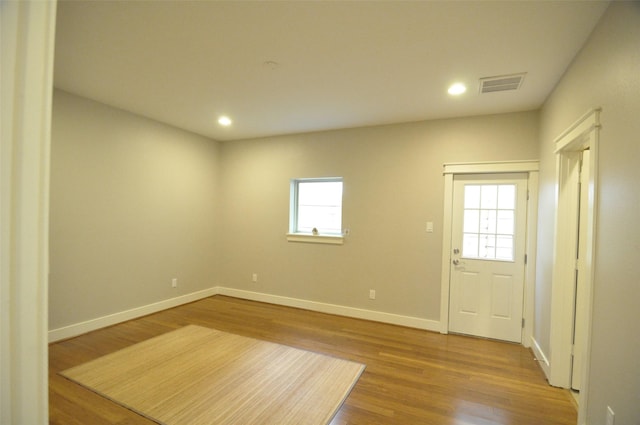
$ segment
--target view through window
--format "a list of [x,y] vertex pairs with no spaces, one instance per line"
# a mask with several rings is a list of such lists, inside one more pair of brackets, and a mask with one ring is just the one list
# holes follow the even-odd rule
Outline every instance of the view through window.
[[464,198],[463,246],[462,256],[466,258],[514,261],[514,242],[516,185],[512,184],[488,185],[471,185],[465,185]]
[[342,234],[342,201],[343,183],[342,178],[322,178],[320,179],[297,179],[292,181],[292,216],[291,229],[293,233],[305,233],[312,234],[315,228],[319,234],[337,235]]

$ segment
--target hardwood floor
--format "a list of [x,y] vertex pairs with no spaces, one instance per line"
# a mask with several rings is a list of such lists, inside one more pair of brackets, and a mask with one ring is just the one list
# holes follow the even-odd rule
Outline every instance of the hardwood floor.
[[50,423],[63,425],[134,424],[154,423],[63,378],[57,372],[188,324],[195,324],[365,363],[367,368],[334,419],[332,425],[355,424],[512,425],[574,425],[577,421],[576,410],[568,391],[550,387],[529,350],[519,345],[453,335],[447,335],[220,296],[216,296],[49,345],[49,365]]

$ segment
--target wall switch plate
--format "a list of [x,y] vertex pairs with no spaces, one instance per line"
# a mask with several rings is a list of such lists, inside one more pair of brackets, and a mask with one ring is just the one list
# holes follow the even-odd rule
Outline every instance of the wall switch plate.
[[171,284],[172,288],[176,288],[178,286],[178,282],[177,278],[173,278],[171,282]]
[[434,229],[433,224],[433,222],[426,222],[426,232],[431,233],[433,233]]
[[254,282],[254,283],[258,281],[258,275],[257,273],[253,273],[252,276],[252,282]]
[[610,406],[607,406],[607,412],[606,421],[606,425],[614,425],[615,417],[615,415],[613,411]]
[[372,301],[373,300],[376,298],[376,291],[374,289],[370,289],[369,293],[369,297]]

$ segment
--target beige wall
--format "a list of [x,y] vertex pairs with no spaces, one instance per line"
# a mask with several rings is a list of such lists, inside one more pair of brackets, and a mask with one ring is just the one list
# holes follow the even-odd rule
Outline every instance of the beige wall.
[[[50,329],[60,328],[219,285],[233,288],[439,321],[443,196],[442,163],[450,162],[536,159],[538,112],[530,112],[373,127],[233,142],[222,144],[101,104],[57,90],[54,94],[51,189],[51,230]],[[352,232],[342,247],[286,242],[289,216],[289,182],[292,177],[344,176],[344,223]],[[435,222],[435,233],[424,232],[427,220]],[[377,300],[368,300],[368,289],[377,289]],[[171,277],[179,278],[179,288],[170,288]],[[258,283],[251,283],[251,273],[258,273]]]
[[615,411],[616,424],[632,425],[640,423],[640,340],[637,329],[640,318],[640,282],[634,268],[640,254],[640,225],[638,220],[640,207],[640,167],[638,163],[640,154],[640,2],[613,2],[587,43],[542,109],[541,116],[541,190],[539,222],[536,325],[535,336],[545,351],[549,349],[549,320],[553,235],[553,215],[555,162],[553,139],[591,108],[602,107],[600,136],[598,229],[596,239],[592,347],[589,382],[587,424],[604,424],[607,404]]
[[[113,108],[56,90],[54,94],[52,139],[50,235],[50,277],[49,292],[50,314],[49,328],[53,329],[141,306],[214,286],[217,280],[220,243],[218,234],[219,144],[208,139]],[[172,277],[178,277],[178,288],[171,288]]]
[[[223,262],[220,285],[240,289],[427,319],[439,320],[443,200],[442,164],[448,162],[537,159],[538,112],[520,113],[424,122],[345,130],[224,143],[222,148]],[[343,224],[352,230],[342,246],[293,243],[286,241],[289,219],[289,183],[291,178],[340,176],[344,179]],[[434,221],[435,233],[425,233],[426,221]],[[369,288],[377,291],[377,300],[368,300]],[[251,283],[251,273],[258,273],[258,283]]]

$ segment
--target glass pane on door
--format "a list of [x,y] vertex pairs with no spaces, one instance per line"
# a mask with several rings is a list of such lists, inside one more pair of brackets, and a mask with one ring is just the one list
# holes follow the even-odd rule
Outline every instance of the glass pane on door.
[[514,261],[515,202],[516,198],[516,184],[466,184],[464,192],[463,236],[462,258],[481,259],[505,261]]

